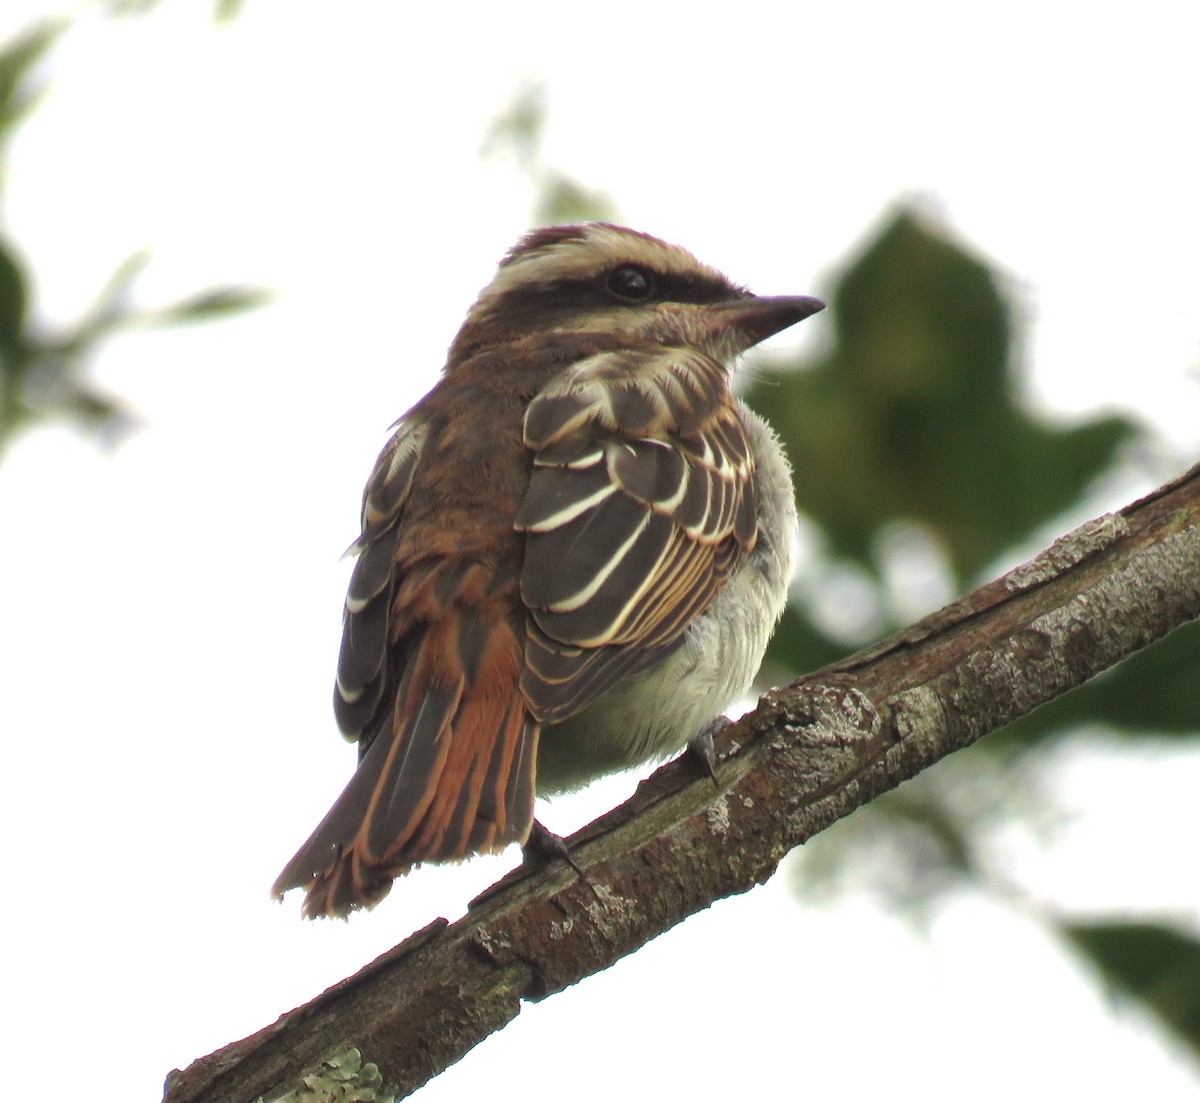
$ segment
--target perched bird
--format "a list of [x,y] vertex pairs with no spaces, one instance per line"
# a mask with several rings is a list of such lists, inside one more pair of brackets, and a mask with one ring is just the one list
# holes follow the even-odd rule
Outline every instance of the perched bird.
[[365,487],[356,565],[349,585],[334,702],[339,727],[361,749],[357,771],[322,822],[276,880],[273,892],[305,888],[305,916],[340,915],[383,898],[395,878],[421,862],[452,860],[526,841],[533,826],[534,796],[577,789],[599,775],[672,754],[703,733],[749,685],[784,605],[792,568],[796,519],[788,464],[772,431],[730,392],[731,361],[754,344],[823,308],[813,297],[757,297],[678,247],[631,229],[598,223],[533,230],[511,250],[467,314],[437,385],[399,420]]

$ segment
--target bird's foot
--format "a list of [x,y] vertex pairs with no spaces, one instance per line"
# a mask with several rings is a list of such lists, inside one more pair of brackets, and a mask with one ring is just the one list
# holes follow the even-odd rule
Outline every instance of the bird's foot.
[[590,886],[590,882],[583,870],[574,859],[565,841],[562,837],[551,832],[535,819],[528,839],[522,846],[523,859],[529,866],[551,859],[561,859],[575,871],[581,881]]
[[688,750],[698,761],[719,791],[720,785],[717,775],[717,756],[713,737],[731,723],[724,715],[717,717],[704,727],[688,744]]

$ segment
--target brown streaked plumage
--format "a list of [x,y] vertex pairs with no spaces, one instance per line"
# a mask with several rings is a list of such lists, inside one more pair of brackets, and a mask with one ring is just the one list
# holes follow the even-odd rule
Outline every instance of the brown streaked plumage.
[[334,701],[339,727],[360,745],[359,768],[331,810],[275,882],[274,893],[305,888],[305,915],[341,915],[382,898],[394,878],[420,862],[456,859],[525,841],[533,824],[533,794],[577,787],[592,776],[678,750],[746,688],[782,606],[790,572],[793,511],[787,466],[770,431],[729,391],[730,360],[758,341],[822,308],[813,298],[757,298],[680,249],[623,227],[593,224],[537,229],[510,251],[455,337],[440,383],[401,419],[366,485]]

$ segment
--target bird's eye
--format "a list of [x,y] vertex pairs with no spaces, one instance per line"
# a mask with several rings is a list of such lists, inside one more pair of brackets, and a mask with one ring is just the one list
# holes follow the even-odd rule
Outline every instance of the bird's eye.
[[613,269],[606,278],[606,288],[613,297],[625,302],[639,302],[650,298],[654,291],[654,281],[651,273],[639,267],[625,265]]

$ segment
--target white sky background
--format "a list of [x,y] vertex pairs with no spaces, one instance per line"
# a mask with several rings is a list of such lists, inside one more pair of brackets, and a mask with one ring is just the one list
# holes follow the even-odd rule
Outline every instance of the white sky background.
[[[652,4],[630,11],[544,4],[428,5],[255,0],[229,29],[211,29],[207,3],[170,0],[149,19],[112,23],[89,14],[52,56],[53,89],[15,142],[5,208],[8,229],[37,265],[38,301],[48,322],[76,319],[120,259],[145,244],[155,251],[137,300],[154,306],[215,283],[276,287],[276,303],[242,320],[114,340],[96,364],[96,377],[139,415],[143,430],[111,454],[59,428],[26,436],[0,466],[0,654],[8,885],[2,983],[20,1095],[82,1093],[90,1099],[158,1099],[164,1073],[260,1027],[439,915],[457,918],[469,898],[512,864],[503,858],[413,874],[375,911],[345,923],[301,924],[298,897],[272,905],[266,888],[348,778],[355,755],[337,736],[329,706],[347,564],[337,558],[356,533],[359,491],[391,421],[431,385],[464,309],[527,221],[531,195],[509,163],[478,158],[486,123],[527,77],[548,82],[547,161],[614,198],[627,222],[678,242],[762,292],[813,293],[899,195],[926,196],[956,231],[1007,269],[1030,326],[1026,360],[1031,397],[1056,417],[1135,410],[1163,431],[1180,456],[1100,505],[1113,506],[1184,464],[1200,447],[1200,159],[1196,154],[1198,9],[1192,3],[1094,4]],[[534,1098],[566,1089],[573,1099],[916,1095],[932,1100],[1076,1097],[1194,1099],[1195,1070],[1135,1013],[1113,1017],[1084,974],[1031,924],[977,897],[959,896],[937,915],[929,944],[862,897],[806,908],[782,879],[697,917],[605,974],[533,1008],[423,1091],[422,1100]],[[1194,839],[1200,763],[1115,753],[1111,761],[1060,762],[1062,798],[1080,819],[1048,855],[1016,842],[1019,880],[1040,897],[1091,911],[1133,904],[1198,923],[1195,866],[1157,868],[1143,859],[1172,834]],[[630,788],[620,781],[542,812],[553,828],[571,829]],[[56,7],[4,0],[0,37]],[[821,318],[801,326],[800,340],[821,341]]]

